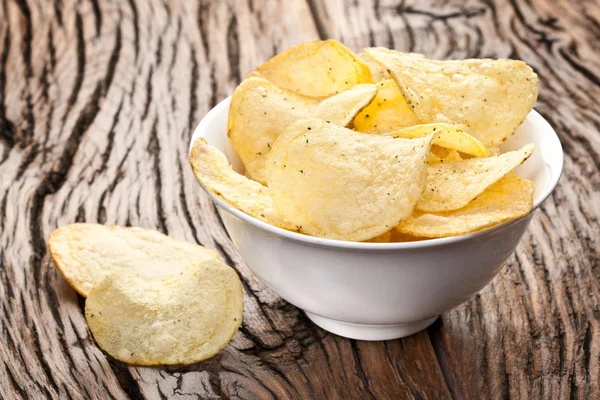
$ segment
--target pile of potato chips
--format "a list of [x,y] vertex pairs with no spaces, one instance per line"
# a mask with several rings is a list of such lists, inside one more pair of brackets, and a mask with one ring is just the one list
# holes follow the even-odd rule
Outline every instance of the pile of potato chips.
[[85,314],[87,322],[98,345],[117,360],[140,365],[173,364],[190,364],[212,357],[228,343],[241,324],[243,307],[243,295],[241,282],[233,269],[217,260],[219,254],[201,246],[173,239],[156,231],[79,223],[58,228],[50,236],[48,246],[53,261],[70,285],[86,299]]
[[234,92],[229,110],[228,135],[246,169],[246,177],[233,171],[224,155],[201,138],[193,144],[190,160],[195,176],[203,186],[239,209],[272,225],[310,235],[338,240],[383,242],[420,240],[466,234],[526,215],[533,206],[534,183],[511,172],[534,152],[534,144],[500,155],[498,146],[513,134],[533,107],[537,98],[537,74],[522,61],[481,59],[441,61],[431,60],[421,55],[380,48],[369,48],[357,55],[336,40],[303,43],[274,57],[251,73]]

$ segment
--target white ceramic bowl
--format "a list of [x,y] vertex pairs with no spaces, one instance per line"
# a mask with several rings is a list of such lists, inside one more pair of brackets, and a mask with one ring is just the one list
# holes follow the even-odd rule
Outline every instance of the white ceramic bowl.
[[[426,328],[442,313],[464,302],[490,282],[514,250],[530,221],[533,211],[526,216],[474,234],[416,242],[396,243],[358,243],[312,237],[274,227],[243,213],[207,191],[218,207],[226,229],[249,267],[269,287],[289,302],[303,310],[312,321],[324,329],[345,337],[366,340],[383,340],[404,337]],[[563,155],[560,141],[552,128],[536,111],[532,111],[514,135],[501,147],[502,151],[515,149],[534,141],[536,149],[528,161],[516,169],[520,175],[535,182],[534,211],[548,197],[559,180],[563,164]],[[236,171],[243,172],[244,168],[227,136],[227,117],[230,100],[229,97],[211,110],[200,123],[193,134],[192,141],[201,136],[225,154]]]

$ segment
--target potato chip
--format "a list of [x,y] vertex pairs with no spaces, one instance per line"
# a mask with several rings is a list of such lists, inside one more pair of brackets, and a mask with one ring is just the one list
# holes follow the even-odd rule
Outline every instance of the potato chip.
[[390,75],[384,67],[367,54],[363,52],[360,53],[356,56],[369,68],[373,82],[378,83],[387,79],[391,79]]
[[475,199],[462,208],[454,211],[433,214],[416,211],[413,217],[402,222],[396,229],[401,233],[424,237],[443,237],[461,235],[473,232],[514,219],[527,215],[533,207],[533,201],[534,185],[531,181],[521,178],[514,173],[510,173],[489,187]]
[[422,192],[425,182],[428,156],[433,135],[417,139],[401,139],[360,133],[316,119],[299,121],[290,126],[276,141],[267,160],[266,177],[275,208],[302,231],[311,235],[335,239],[359,241],[367,240],[385,232],[410,215]]
[[[94,338],[100,347],[116,359],[132,364],[143,365],[172,364],[190,364],[210,358],[221,350],[230,340],[241,324],[243,308],[243,294],[240,279],[232,268],[216,260],[210,260],[193,264],[169,279],[162,280],[145,280],[134,274],[126,273],[111,275],[93,287],[85,304],[85,316]],[[107,248],[107,253],[113,249]]]
[[390,242],[410,242],[426,240],[431,239],[429,238],[423,237],[419,237],[404,233],[399,232],[399,231],[395,228],[389,232],[391,232],[390,238]]
[[137,228],[130,228],[84,223],[76,223],[60,227],[53,231],[48,240],[49,252],[56,266],[71,286],[83,296],[87,297],[92,287],[104,280],[108,275],[129,272],[145,278],[163,279],[179,274],[191,264],[205,260],[218,258],[218,252],[187,242],[174,239],[156,231]]
[[496,145],[491,145],[486,147],[490,156],[497,156],[501,154],[499,147]]
[[424,137],[434,133],[435,135],[432,144],[441,147],[458,151],[478,157],[484,157],[488,155],[488,151],[485,145],[475,138],[457,127],[453,125],[440,123],[427,124],[417,125],[385,133],[383,135],[395,137],[408,138],[413,138]]
[[364,242],[379,243],[387,243],[391,241],[392,235],[393,230],[389,230],[373,238],[364,241]]
[[531,110],[536,101],[538,92],[537,84],[538,78],[534,71],[524,62],[504,59],[496,60],[487,59],[451,60],[442,61],[430,60],[418,55],[408,54],[382,48],[371,48],[364,51],[387,68],[399,87],[402,94],[419,119],[425,123],[439,122],[459,124],[465,126],[467,131],[486,145],[498,144],[503,142],[512,135]]
[[443,162],[443,160],[442,158],[437,156],[432,152],[431,151],[428,158],[428,162],[430,165],[437,164]]
[[275,56],[256,69],[250,76],[256,76],[264,78],[281,88],[307,96],[318,97],[327,97],[341,92],[361,83],[373,83],[369,68],[349,49],[336,40],[326,40],[325,41],[307,42],[291,48]]
[[455,210],[463,207],[489,187],[526,160],[532,153],[535,145],[529,144],[519,150],[508,152],[496,157],[474,158],[460,161],[446,162],[428,166],[427,183],[422,197],[417,204],[417,210],[427,212],[441,212]]
[[442,162],[454,161],[463,160],[459,152],[455,150],[437,146],[432,144],[431,151],[429,157],[429,165],[434,164]]
[[348,126],[355,118],[373,99],[376,96],[377,90],[373,84],[361,84],[322,101],[312,113],[312,117],[321,119],[342,126]]
[[190,155],[190,161],[195,177],[201,185],[238,209],[256,218],[281,228],[294,230],[295,226],[288,221],[275,210],[268,188],[259,183],[249,179],[233,170],[224,154],[212,146],[208,145],[204,138],[198,138],[194,143]]
[[380,133],[389,132],[400,128],[420,124],[419,120],[403,97],[395,81],[388,79],[377,84],[377,94],[373,100],[354,120],[354,129],[360,132],[371,133]]
[[288,125],[300,119],[307,118],[320,118],[342,126],[348,125],[361,110],[370,103],[376,93],[375,85],[357,85],[346,91],[324,100],[317,99],[299,95],[279,88],[267,80],[259,78],[249,78],[240,84],[232,96],[229,112],[228,133],[232,143],[246,168],[246,174],[251,178],[261,183],[265,183],[264,172],[266,157],[275,141]]

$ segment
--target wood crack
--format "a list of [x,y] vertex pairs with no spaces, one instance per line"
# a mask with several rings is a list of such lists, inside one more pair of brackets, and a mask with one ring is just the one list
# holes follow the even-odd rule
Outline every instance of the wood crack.
[[331,37],[330,36],[327,31],[325,23],[322,19],[324,17],[320,11],[319,7],[317,4],[317,0],[307,0],[307,2],[314,25],[320,40],[325,40]]

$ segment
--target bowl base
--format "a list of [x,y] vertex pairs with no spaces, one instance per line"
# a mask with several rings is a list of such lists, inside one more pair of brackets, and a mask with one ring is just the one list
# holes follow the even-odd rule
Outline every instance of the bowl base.
[[426,328],[436,320],[438,316],[424,320],[410,323],[391,325],[374,325],[350,323],[323,317],[304,311],[308,318],[317,325],[327,331],[346,338],[371,341],[388,340],[400,338],[408,336],[418,332]]

